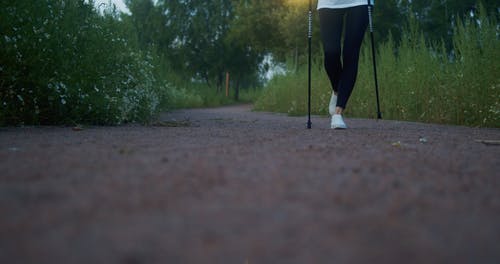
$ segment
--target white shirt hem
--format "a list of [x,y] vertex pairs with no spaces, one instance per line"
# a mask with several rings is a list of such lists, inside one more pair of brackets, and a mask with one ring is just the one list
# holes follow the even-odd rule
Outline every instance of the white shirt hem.
[[326,5],[320,6],[317,7],[317,10],[325,8],[334,9],[347,8],[351,7],[367,5],[368,4],[350,4],[348,5],[340,5],[330,6]]

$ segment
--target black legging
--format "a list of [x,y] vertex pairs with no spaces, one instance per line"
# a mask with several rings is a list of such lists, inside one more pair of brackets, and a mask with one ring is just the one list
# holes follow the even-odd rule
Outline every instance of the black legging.
[[[319,10],[320,26],[325,58],[324,64],[334,92],[338,93],[337,106],[345,109],[348,100],[351,94],[357,77],[360,48],[368,23],[368,10],[366,5],[348,8],[334,9],[323,8]],[[343,51],[341,47],[341,40],[344,21],[345,16],[345,29]]]

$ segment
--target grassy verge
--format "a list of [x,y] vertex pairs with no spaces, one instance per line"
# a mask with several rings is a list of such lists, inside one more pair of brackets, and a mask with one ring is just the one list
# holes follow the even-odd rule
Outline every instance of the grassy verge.
[[[488,127],[500,127],[500,70],[497,60],[500,56],[500,42],[497,36],[497,21],[483,16],[476,21],[459,22],[454,37],[454,48],[451,52],[444,49],[441,44],[427,44],[415,23],[411,22],[409,27],[400,44],[396,45],[394,41],[390,40],[378,46],[377,62],[382,113],[385,119],[390,119]],[[307,67],[302,67],[297,72],[275,77],[269,84],[255,104],[256,110],[283,112],[292,115],[304,115],[307,109]],[[346,115],[353,117],[376,118],[376,105],[370,47],[367,40],[363,46],[357,83],[347,108]],[[314,114],[327,115],[331,88],[323,68],[321,58],[315,58],[312,72],[313,76],[312,110]]]
[[170,102],[169,109],[191,108],[210,107],[215,107],[234,104],[249,103],[253,103],[260,97],[262,89],[260,88],[254,88],[240,89],[238,101],[234,99],[234,90],[230,90],[230,94],[227,98],[224,92],[217,92],[215,88],[201,83],[192,83],[184,85],[177,85],[177,87],[183,87],[170,89],[169,94],[170,97],[168,101]]

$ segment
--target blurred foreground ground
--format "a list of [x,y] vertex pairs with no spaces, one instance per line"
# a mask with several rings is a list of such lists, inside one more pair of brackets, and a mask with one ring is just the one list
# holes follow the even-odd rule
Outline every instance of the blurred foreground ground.
[[350,129],[345,131],[329,130],[329,118],[313,117],[313,130],[305,130],[306,119],[274,114],[250,112],[250,105],[178,111],[163,115],[160,122],[150,126],[87,127],[80,131],[62,127],[0,128],[0,263],[250,263],[500,263],[500,146],[484,144],[477,140],[500,140],[500,130],[424,124],[382,120],[346,119]]

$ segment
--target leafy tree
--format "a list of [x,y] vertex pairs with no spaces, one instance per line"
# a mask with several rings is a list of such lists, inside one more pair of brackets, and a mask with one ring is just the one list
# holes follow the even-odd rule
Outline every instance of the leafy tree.
[[374,28],[375,38],[379,41],[383,41],[387,40],[390,33],[394,39],[400,39],[402,31],[402,25],[405,17],[404,12],[398,4],[402,0],[381,0],[376,2],[374,10]]
[[498,11],[499,5],[497,0],[484,0],[480,1],[476,0],[417,0],[411,1],[407,0],[403,0],[398,3],[399,8],[403,12],[403,16],[407,17],[411,12],[419,22],[426,38],[430,41],[440,41],[442,38],[450,49],[451,48],[453,33],[456,27],[456,20],[476,14],[479,6],[482,3],[491,15],[498,16],[499,12]]
[[170,42],[165,48],[169,50],[168,57],[175,68],[198,80],[203,80],[209,85],[215,84],[220,89],[223,78],[225,55],[224,55],[226,48],[224,44],[224,39],[228,30],[229,21],[232,15],[232,6],[229,0],[206,1],[196,0],[185,0],[183,1],[159,1],[159,5],[164,15],[164,23],[171,35]]
[[160,8],[154,5],[153,0],[125,0],[125,2],[132,15],[124,15],[125,20],[129,20],[134,27],[134,31],[137,35],[137,40],[141,48],[144,49],[153,46],[158,46],[161,42],[161,38],[165,36],[165,29],[162,24],[162,16]]
[[259,64],[263,59],[265,55],[277,50],[276,48],[283,40],[283,36],[279,27],[279,15],[283,5],[283,1],[255,1],[241,0],[232,2],[235,7],[235,13],[234,18],[231,22],[226,42],[229,49],[227,64],[235,82],[233,84],[235,88],[235,97],[237,98],[240,85],[245,82],[248,85],[256,81],[259,71]]

